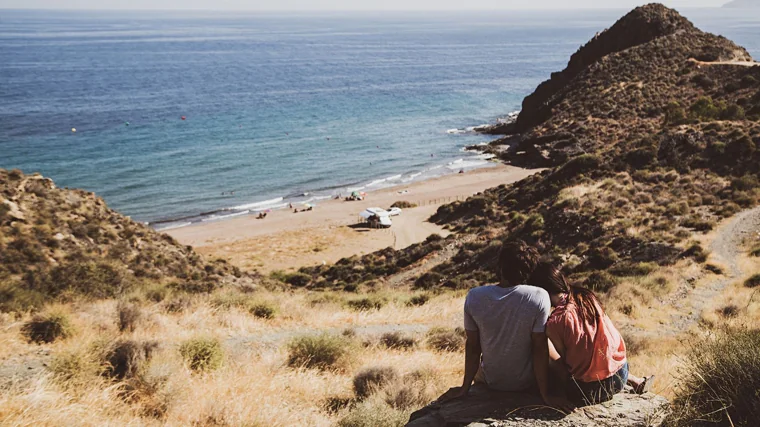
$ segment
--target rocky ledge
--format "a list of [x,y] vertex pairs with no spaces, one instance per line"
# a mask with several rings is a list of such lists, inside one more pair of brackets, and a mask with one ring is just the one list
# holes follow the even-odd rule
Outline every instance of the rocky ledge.
[[587,426],[614,426],[627,427],[660,426],[668,411],[669,403],[664,397],[648,393],[642,396],[628,393],[620,393],[611,401],[601,404],[576,409],[573,413],[567,415],[544,405],[540,398],[527,394],[491,391],[483,387],[474,386],[467,398],[456,399],[442,404],[434,403],[412,414],[407,427],[434,427],[469,426],[473,427],[532,426],[576,427]]

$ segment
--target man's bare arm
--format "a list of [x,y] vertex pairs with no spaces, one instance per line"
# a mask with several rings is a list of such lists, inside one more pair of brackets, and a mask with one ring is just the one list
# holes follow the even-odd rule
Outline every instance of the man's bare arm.
[[549,405],[570,413],[573,409],[571,404],[564,398],[552,395],[549,391],[549,352],[548,339],[545,333],[532,333],[532,353],[534,374],[539,388],[540,393],[544,401]]
[[461,395],[467,394],[474,380],[480,365],[482,350],[478,331],[471,331],[467,330],[466,333],[465,360],[465,369]]

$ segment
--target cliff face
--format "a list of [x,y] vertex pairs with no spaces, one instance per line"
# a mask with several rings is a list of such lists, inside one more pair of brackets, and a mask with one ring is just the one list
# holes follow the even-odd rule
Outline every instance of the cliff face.
[[103,200],[86,191],[57,188],[52,180],[36,175],[27,176],[18,171],[0,170],[0,311],[23,310],[38,307],[47,301],[75,297],[113,297],[126,293],[132,288],[148,283],[165,284],[187,291],[201,291],[210,290],[221,284],[248,280],[240,271],[223,262],[208,263],[190,248],[179,244],[167,235],[159,233],[108,208]]

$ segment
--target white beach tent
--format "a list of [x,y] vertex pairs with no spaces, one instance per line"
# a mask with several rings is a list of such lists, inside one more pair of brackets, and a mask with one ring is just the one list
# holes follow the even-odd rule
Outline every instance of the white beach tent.
[[367,219],[374,216],[382,217],[386,217],[391,216],[389,212],[381,208],[374,207],[370,207],[363,211],[359,214],[362,218]]
[[368,208],[360,213],[359,215],[366,220],[376,216],[379,220],[379,226],[386,228],[391,227],[392,223],[389,212],[383,209],[374,207],[375,208]]

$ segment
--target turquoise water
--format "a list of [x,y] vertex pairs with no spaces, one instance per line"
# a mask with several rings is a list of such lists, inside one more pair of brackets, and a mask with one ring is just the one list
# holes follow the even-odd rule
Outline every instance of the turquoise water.
[[[485,161],[461,149],[490,139],[464,130],[469,127],[494,121],[519,108],[522,99],[553,71],[562,70],[571,54],[598,31],[612,24],[624,10],[568,12],[284,15],[57,12],[0,11],[0,167],[43,173],[62,185],[98,192],[114,208],[141,221],[216,216],[298,202],[313,201],[355,189],[370,190],[484,165]],[[685,13],[700,27],[732,38],[760,58],[760,17],[748,18],[738,11],[694,11]]]

